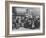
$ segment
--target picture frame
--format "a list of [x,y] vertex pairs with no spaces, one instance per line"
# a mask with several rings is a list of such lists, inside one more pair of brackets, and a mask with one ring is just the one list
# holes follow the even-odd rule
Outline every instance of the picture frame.
[[[35,36],[35,35],[44,35],[45,34],[45,4],[44,3],[35,3],[35,2],[20,2],[20,1],[18,2],[18,1],[5,1],[5,37],[19,37],[19,36]],[[40,22],[42,24],[40,28],[42,28],[42,31],[41,32],[39,31],[39,33],[35,33],[38,32],[38,31],[35,30],[35,32],[33,33],[33,31],[32,32],[29,30],[29,33],[27,33],[26,32],[24,33],[24,31],[22,31],[22,34],[20,34],[21,32],[19,32],[19,35],[17,31],[17,34],[15,34],[14,33],[12,34],[13,33],[9,34],[10,31],[10,28],[12,29],[11,26],[12,24],[10,25],[10,23],[12,23],[12,21],[10,21],[11,20],[10,15],[11,13],[9,12],[11,10],[12,13],[12,11],[11,8],[13,6],[13,9],[15,7],[15,10],[16,8],[20,8],[21,11],[23,11],[21,7],[24,7],[24,10],[27,9],[30,7],[30,5],[32,5],[32,7],[31,7],[33,10],[34,8],[32,8],[32,7],[35,7],[35,8],[38,7],[39,8],[40,6],[42,6],[41,8],[43,8],[41,9],[42,11],[40,14],[42,14],[43,16],[41,16],[42,18],[41,18],[42,20],[41,21],[42,21],[42,23]],[[10,4],[11,4],[11,7],[10,7]],[[22,4],[19,6],[19,4]],[[25,7],[24,5],[26,5]],[[37,5],[35,6],[35,5]],[[37,9],[36,10],[37,11]],[[42,26],[42,25],[44,25]],[[17,4],[18,4],[18,5]],[[28,5],[29,5],[29,6]],[[33,5],[34,5],[34,6]],[[18,7],[17,6],[18,6]],[[39,7],[38,7],[39,6]],[[10,10],[9,9],[10,9]],[[20,11],[19,12],[20,12]],[[22,14],[21,14],[22,15]],[[27,31],[28,32],[28,31]],[[16,32],[15,32],[16,33]],[[30,32],[31,32],[31,33]],[[24,33],[24,34],[23,33]]]

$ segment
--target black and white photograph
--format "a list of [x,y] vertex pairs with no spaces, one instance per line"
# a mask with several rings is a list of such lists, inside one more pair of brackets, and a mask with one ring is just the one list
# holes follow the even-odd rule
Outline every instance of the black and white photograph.
[[19,31],[23,30],[21,31],[25,30],[29,30],[33,29],[31,30],[40,29],[40,8],[32,7],[12,7],[12,30],[16,30],[14,31],[19,30],[17,31],[21,30]]

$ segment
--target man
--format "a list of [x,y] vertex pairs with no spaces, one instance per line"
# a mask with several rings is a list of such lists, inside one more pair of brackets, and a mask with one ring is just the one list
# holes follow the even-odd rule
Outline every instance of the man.
[[35,28],[39,28],[40,26],[40,19],[38,19],[33,23],[35,24]]

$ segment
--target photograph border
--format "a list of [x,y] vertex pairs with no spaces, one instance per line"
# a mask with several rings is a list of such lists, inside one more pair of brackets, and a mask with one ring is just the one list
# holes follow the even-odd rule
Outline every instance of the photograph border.
[[[40,35],[45,35],[45,3],[41,3],[31,2],[26,2],[14,1],[5,1],[5,37],[15,37],[26,36],[33,36],[37,35],[35,36]],[[43,33],[34,33],[22,34],[9,34],[9,6],[10,2],[12,4],[19,3],[32,5],[42,5],[43,7]]]

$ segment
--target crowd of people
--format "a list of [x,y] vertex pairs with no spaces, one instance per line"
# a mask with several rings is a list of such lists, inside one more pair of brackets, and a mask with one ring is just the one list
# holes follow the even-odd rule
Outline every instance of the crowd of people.
[[13,21],[13,25],[12,28],[20,29],[18,28],[22,27],[30,29],[33,29],[40,28],[40,16],[16,16]]

